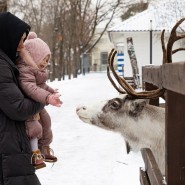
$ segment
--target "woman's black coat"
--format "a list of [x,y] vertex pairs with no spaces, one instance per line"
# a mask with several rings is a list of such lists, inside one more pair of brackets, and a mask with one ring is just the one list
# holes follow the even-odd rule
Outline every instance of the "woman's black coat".
[[36,175],[35,176],[35,171],[31,162],[31,151],[29,141],[25,131],[25,120],[39,111],[44,107],[40,104],[24,97],[18,86],[17,80],[18,70],[15,64],[16,54],[17,47],[22,36],[25,31],[26,33],[30,29],[28,25],[10,13],[0,13],[0,185],[40,185],[40,183]]

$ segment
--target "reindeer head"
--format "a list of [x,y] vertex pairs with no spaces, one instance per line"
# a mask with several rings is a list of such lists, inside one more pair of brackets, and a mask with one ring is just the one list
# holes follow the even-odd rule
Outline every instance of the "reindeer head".
[[[121,95],[117,97],[106,101],[96,102],[92,104],[88,103],[88,105],[79,106],[76,108],[76,112],[80,119],[85,122],[105,129],[112,130],[119,130],[121,129],[119,128],[124,126],[124,121],[126,125],[129,120],[136,121],[140,118],[143,113],[143,110],[147,103],[147,100],[141,99],[133,99],[131,98],[127,95]],[[121,120],[122,124],[119,124]]]

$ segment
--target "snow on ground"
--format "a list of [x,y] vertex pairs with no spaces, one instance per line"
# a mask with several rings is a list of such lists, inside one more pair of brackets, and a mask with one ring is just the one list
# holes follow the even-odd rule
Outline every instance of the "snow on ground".
[[53,184],[58,185],[104,185],[102,184],[111,185],[140,185],[139,178],[139,168],[143,166],[143,161],[140,153],[134,153],[126,154],[126,150],[124,140],[119,134],[96,127],[85,123],[80,120],[76,114],[75,110],[78,105],[88,101],[94,101],[111,98],[118,95],[118,93],[113,87],[109,81],[106,74],[107,73],[90,73],[71,80],[66,79],[63,81],[56,81],[48,83],[51,87],[60,89],[58,90],[62,95],[63,104],[61,108],[53,107],[49,105],[47,108],[52,120],[52,126],[54,137],[51,146],[59,160],[53,165],[47,162],[47,167],[36,171],[42,185],[49,185]]

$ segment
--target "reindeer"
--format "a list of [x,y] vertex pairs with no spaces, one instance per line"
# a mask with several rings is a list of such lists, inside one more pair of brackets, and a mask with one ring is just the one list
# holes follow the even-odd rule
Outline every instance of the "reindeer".
[[[129,144],[132,150],[137,151],[143,148],[150,148],[153,153],[157,163],[163,175],[165,175],[165,108],[158,107],[150,105],[147,100],[157,98],[163,95],[166,89],[158,89],[151,91],[145,91],[137,92],[127,83],[125,79],[117,75],[113,67],[114,59],[116,52],[114,49],[110,53],[108,59],[107,75],[110,81],[114,87],[121,95],[112,99],[81,106],[76,107],[76,112],[79,117],[82,121],[102,128],[108,130],[119,132]],[[162,31],[161,38],[163,54],[163,64],[172,62],[171,55],[176,52],[180,50],[184,50],[184,48],[180,48],[172,51],[173,44],[175,41],[185,37],[185,35],[176,36],[176,31],[177,27],[185,20],[185,17],[179,21],[175,25],[171,32],[167,46],[167,50],[165,47],[164,40],[164,34],[165,30]],[[110,68],[112,73],[119,84],[125,91],[117,87],[116,83],[115,83],[110,74]]]

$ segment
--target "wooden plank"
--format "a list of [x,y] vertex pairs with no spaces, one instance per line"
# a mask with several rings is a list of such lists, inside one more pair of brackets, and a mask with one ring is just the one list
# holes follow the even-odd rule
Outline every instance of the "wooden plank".
[[145,166],[147,174],[149,178],[150,182],[151,185],[164,185],[163,177],[161,173],[154,157],[150,149],[146,148],[145,148],[141,150],[142,156],[145,163]]
[[161,67],[162,69],[162,77],[163,81],[162,83],[164,88],[181,94],[185,95],[185,77],[184,79],[185,71],[185,62],[179,62],[177,63],[165,64]]
[[150,185],[150,182],[147,174],[141,167],[140,170],[140,184],[143,185]]
[[182,95],[168,90],[167,92],[166,101],[166,154],[166,180],[168,185],[185,185],[185,96]]
[[156,66],[150,65],[148,66],[144,66],[142,69],[142,80],[145,82],[147,82],[156,86],[160,88],[162,88],[162,81],[161,76],[162,78],[161,66]]
[[164,88],[181,94],[185,95],[185,80],[184,76],[185,72],[185,62],[176,62],[178,63],[165,64],[161,66],[144,66],[142,69],[142,78],[144,82],[147,82],[152,84],[160,88]]

